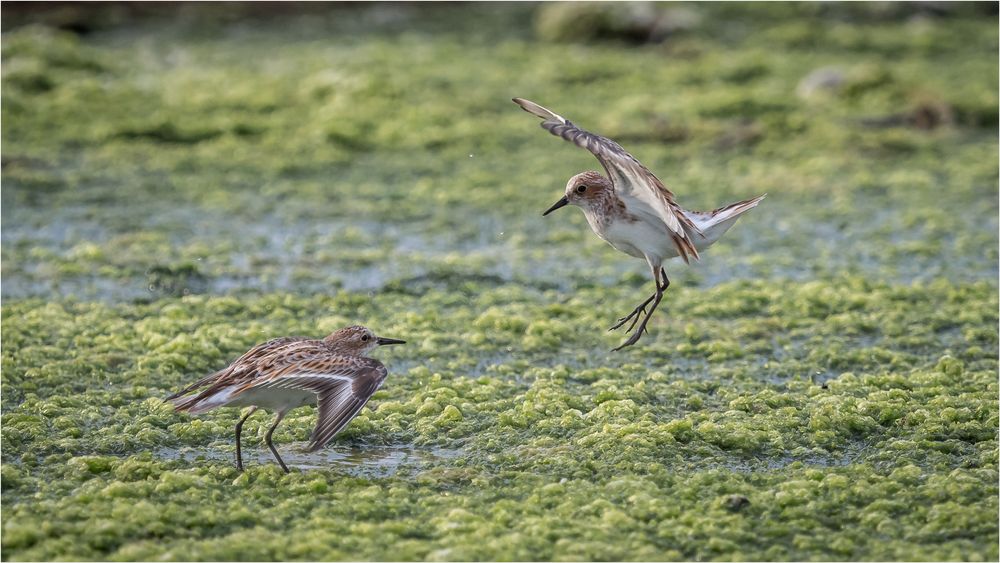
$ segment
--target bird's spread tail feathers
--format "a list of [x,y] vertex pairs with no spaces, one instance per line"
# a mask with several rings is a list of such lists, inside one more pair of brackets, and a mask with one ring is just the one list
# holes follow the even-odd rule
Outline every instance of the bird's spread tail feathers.
[[695,245],[700,251],[713,244],[727,232],[741,215],[757,206],[764,198],[766,194],[757,197],[730,204],[708,212],[684,211],[685,215],[701,230],[697,236],[691,235]]
[[707,227],[733,219],[754,208],[768,195],[764,194],[757,197],[723,206],[707,213],[709,219],[706,223]]

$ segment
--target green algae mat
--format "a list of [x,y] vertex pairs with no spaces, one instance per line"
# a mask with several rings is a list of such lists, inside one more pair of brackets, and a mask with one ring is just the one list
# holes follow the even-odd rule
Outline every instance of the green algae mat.
[[[995,4],[943,5],[388,5],[300,7],[299,13],[247,9],[98,7],[24,13],[5,3],[2,42],[2,559],[9,560],[998,560],[998,266],[997,17]],[[640,345],[610,354],[623,337],[605,329],[653,290],[645,266],[598,241],[576,209],[541,218],[574,172],[598,166],[591,156],[547,134],[509,99],[527,97],[620,142],[672,187],[685,208],[707,209],[767,192],[769,196],[694,265],[667,264],[672,286]],[[410,343],[376,352],[391,374],[370,404],[325,450],[301,451],[316,418],[313,406],[292,411],[274,437],[292,472],[283,475],[261,443],[270,418],[256,413],[244,427],[245,474],[233,468],[235,408],[194,416],[175,413],[160,399],[272,336],[324,334],[354,322]]]

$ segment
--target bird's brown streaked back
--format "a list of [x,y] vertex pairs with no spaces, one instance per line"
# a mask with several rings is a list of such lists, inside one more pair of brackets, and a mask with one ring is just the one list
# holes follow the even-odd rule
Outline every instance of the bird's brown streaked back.
[[[213,394],[220,389],[241,381],[256,378],[259,374],[259,362],[266,360],[274,356],[276,352],[293,343],[310,342],[307,337],[279,337],[255,346],[234,361],[230,365],[203,378],[183,389],[165,398],[165,400],[174,403],[176,411],[188,411],[203,399]],[[190,397],[182,397],[193,391],[207,386],[202,392]]]
[[514,102],[526,111],[542,119],[542,128],[591,152],[603,166],[619,197],[625,199],[632,198],[655,214],[665,225],[680,256],[687,262],[700,257],[692,241],[691,235],[699,234],[698,228],[684,215],[673,194],[659,179],[615,141],[580,128],[561,116],[536,103],[520,98],[513,98]]
[[356,416],[386,379],[388,371],[380,362],[366,355],[378,347],[406,343],[402,340],[378,336],[365,326],[350,326],[334,332],[322,339],[295,337],[277,338],[254,347],[227,367],[212,374],[168,397],[177,410],[198,414],[222,407],[251,407],[235,425],[237,469],[243,470],[240,440],[243,423],[259,408],[276,412],[274,422],[265,435],[265,442],[284,471],[289,471],[272,442],[273,432],[288,411],[316,401],[319,416],[309,444],[310,452],[323,447]]
[[265,386],[275,378],[283,377],[294,366],[307,366],[317,369],[324,369],[323,362],[330,358],[354,358],[379,363],[375,360],[343,354],[334,343],[320,340],[297,337],[286,337],[269,341],[256,347],[242,356],[227,368],[218,372],[208,387],[197,395],[177,401],[184,391],[175,394],[167,399],[175,402],[177,410],[196,410],[203,399],[207,399],[223,388],[235,388],[234,395],[256,387]]

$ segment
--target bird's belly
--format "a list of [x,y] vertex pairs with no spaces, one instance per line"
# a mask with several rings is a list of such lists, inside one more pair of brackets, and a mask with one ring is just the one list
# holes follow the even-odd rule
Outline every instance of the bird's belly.
[[610,223],[600,236],[616,249],[631,256],[639,258],[653,258],[659,260],[670,258],[678,255],[675,247],[665,229],[641,220],[632,221],[624,220],[618,220]]
[[315,402],[317,396],[313,392],[289,389],[270,388],[264,389],[255,389],[251,388],[237,395],[224,406],[234,406],[238,407],[255,406],[270,411],[278,411],[287,410]]

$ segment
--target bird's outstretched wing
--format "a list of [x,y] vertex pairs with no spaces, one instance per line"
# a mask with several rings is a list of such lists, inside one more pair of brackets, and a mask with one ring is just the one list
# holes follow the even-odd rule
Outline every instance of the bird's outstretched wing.
[[693,243],[690,234],[699,233],[698,229],[684,214],[675,200],[674,194],[650,171],[616,142],[605,137],[591,133],[578,127],[561,116],[533,102],[520,98],[513,98],[514,102],[526,111],[543,119],[542,128],[591,152],[603,166],[618,195],[632,209],[647,210],[664,223],[681,257],[687,262],[692,258],[700,258]]
[[253,384],[253,388],[270,388],[302,390],[317,393],[318,419],[306,451],[314,451],[323,447],[356,416],[385,380],[388,371],[375,359],[349,356],[325,355],[286,365],[266,375],[267,379]]

